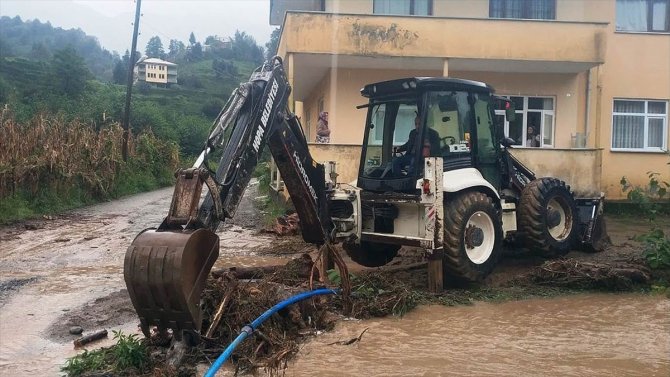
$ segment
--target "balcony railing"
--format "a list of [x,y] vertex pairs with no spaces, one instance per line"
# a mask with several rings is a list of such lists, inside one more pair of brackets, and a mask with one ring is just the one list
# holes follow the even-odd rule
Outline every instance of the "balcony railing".
[[402,16],[333,14],[318,12],[288,12],[285,17],[279,51],[282,55],[287,53],[336,54],[369,56],[436,57],[471,59],[548,61],[572,62],[598,64],[604,62],[608,23],[534,20],[487,19]]

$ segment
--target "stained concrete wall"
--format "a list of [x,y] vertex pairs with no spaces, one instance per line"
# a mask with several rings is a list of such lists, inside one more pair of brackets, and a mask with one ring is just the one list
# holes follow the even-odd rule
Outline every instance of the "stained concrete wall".
[[535,173],[537,177],[556,177],[566,182],[575,191],[576,195],[589,196],[600,194],[601,175],[600,177],[600,157],[601,151],[594,149],[550,149],[528,148],[514,148],[511,153]]
[[319,162],[336,161],[337,165],[338,178],[338,182],[343,183],[349,183],[357,179],[358,172],[361,155],[361,145],[323,144],[310,143],[309,148],[310,152],[315,160]]

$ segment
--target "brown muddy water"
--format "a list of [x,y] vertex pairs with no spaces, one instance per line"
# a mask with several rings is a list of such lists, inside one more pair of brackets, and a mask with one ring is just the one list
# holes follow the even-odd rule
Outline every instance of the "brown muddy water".
[[[527,300],[495,304],[481,303],[466,307],[422,306],[401,319],[395,318],[340,322],[334,331],[317,337],[304,346],[286,372],[286,376],[645,376],[670,376],[670,300],[664,297],[635,294],[588,294],[546,299]],[[348,346],[329,344],[356,337],[367,328],[360,342]]]
[[[287,376],[418,376],[465,375],[579,376],[583,375],[670,376],[670,299],[642,294],[570,296],[543,300],[531,300],[498,304],[478,303],[472,306],[451,308],[436,306],[421,307],[401,319],[391,318],[362,321],[341,321],[334,331],[320,335],[305,344],[286,372]],[[0,376],[56,376],[65,359],[76,354],[68,330],[71,324],[83,325],[85,332],[106,328],[137,334],[137,320],[125,292],[122,271],[124,252],[134,237],[144,228],[159,225],[169,206],[172,190],[164,189],[82,209],[54,219],[37,220],[29,224],[0,228]],[[259,251],[274,241],[273,236],[258,234],[249,228],[259,220],[252,210],[241,208],[232,224],[228,224],[221,230],[221,255],[216,267],[282,264],[293,255],[268,256]],[[327,345],[357,336],[368,327],[361,341],[350,346]],[[112,344],[112,339],[90,345],[92,349]],[[615,242],[629,242],[623,237]]]

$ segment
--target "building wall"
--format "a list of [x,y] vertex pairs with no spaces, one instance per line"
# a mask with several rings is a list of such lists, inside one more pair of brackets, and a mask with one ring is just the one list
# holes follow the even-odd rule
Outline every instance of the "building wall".
[[[146,73],[145,78],[147,82],[156,83],[167,83],[167,66],[153,63],[145,63]],[[150,77],[151,73],[155,75],[155,77]]]
[[[611,152],[613,98],[618,98],[670,100],[670,34],[628,33],[615,32],[615,27],[613,23],[609,26],[611,34],[606,53],[606,63],[598,69],[598,89],[602,92],[601,103],[596,105],[596,112],[600,125],[594,138],[597,146],[603,148],[602,174],[603,178],[603,188],[610,198],[621,198],[623,194],[619,182],[623,176],[635,184],[640,185],[648,184],[647,171],[661,173],[666,181],[670,181],[670,156],[664,153],[626,152]],[[615,2],[608,2],[601,9],[602,14],[611,20],[615,19]],[[670,147],[670,136],[666,143]]]
[[[557,0],[557,20],[570,22],[467,20],[442,19],[435,17],[374,17],[301,15],[299,22],[286,24],[280,47],[281,54],[298,53],[344,54],[389,59],[408,56],[422,58],[440,57],[475,58],[482,60],[511,59],[556,62],[604,62],[594,68],[571,74],[539,73],[480,72],[452,69],[449,75],[487,82],[494,86],[498,94],[555,96],[555,151],[519,149],[515,151],[534,169],[579,181],[572,186],[581,186],[599,181],[599,186],[610,199],[624,198],[619,182],[623,175],[635,184],[647,184],[647,171],[661,172],[665,180],[670,180],[670,157],[662,153],[611,152],[613,98],[670,100],[670,34],[615,32],[615,1],[597,0],[593,1]],[[398,67],[398,69],[374,69],[332,68],[322,79],[317,89],[305,101],[305,110],[313,111],[312,128],[316,125],[315,101],[319,93],[325,98],[325,110],[330,112],[333,143],[361,144],[366,110],[356,110],[355,106],[365,102],[358,90],[366,83],[401,77],[424,75],[441,76],[442,72],[437,70],[419,71]],[[434,16],[488,18],[488,0],[434,0]],[[371,14],[373,1],[343,1],[327,0],[326,12]],[[587,146],[600,152],[570,154],[558,148],[571,148],[571,137],[577,131],[588,135]],[[375,31],[395,22],[402,35],[410,35],[408,40],[375,40]],[[565,167],[592,166],[594,170],[576,170],[569,174],[560,170]],[[575,23],[571,21],[608,22],[608,25]],[[504,39],[518,41],[516,45],[504,44]],[[469,30],[468,38],[463,38],[462,30]],[[352,29],[367,33],[352,35]],[[320,29],[324,33],[310,33]]]
[[525,165],[533,171],[537,177],[553,177],[558,178],[568,183],[577,196],[582,196],[586,197],[599,195],[599,189],[601,181],[600,168],[600,155],[602,151],[595,149],[548,149],[514,148],[510,152]]

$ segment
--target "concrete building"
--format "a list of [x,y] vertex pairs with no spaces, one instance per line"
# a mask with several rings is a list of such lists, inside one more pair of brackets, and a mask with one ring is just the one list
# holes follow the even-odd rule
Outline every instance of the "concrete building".
[[136,79],[139,81],[157,85],[167,87],[171,84],[177,84],[177,64],[156,58],[152,58],[142,57],[136,64]]
[[[483,81],[491,84],[499,95],[511,96],[517,106],[517,121],[505,125],[505,133],[518,142],[513,152],[541,176],[556,176],[568,181],[578,193],[604,191],[610,199],[624,198],[619,181],[623,176],[639,186],[648,182],[646,172],[654,170],[670,180],[668,118],[670,91],[670,0],[271,0],[270,24],[282,26],[278,52],[284,59],[293,90],[291,103],[302,122],[310,141],[314,141],[317,115],[322,110],[329,111],[332,144],[314,144],[312,150],[317,160],[337,160],[342,182],[356,179],[364,130],[365,109],[357,110],[355,106],[367,102],[358,92],[366,83],[410,76],[447,76]],[[538,142],[530,144],[524,141],[531,127]]]

